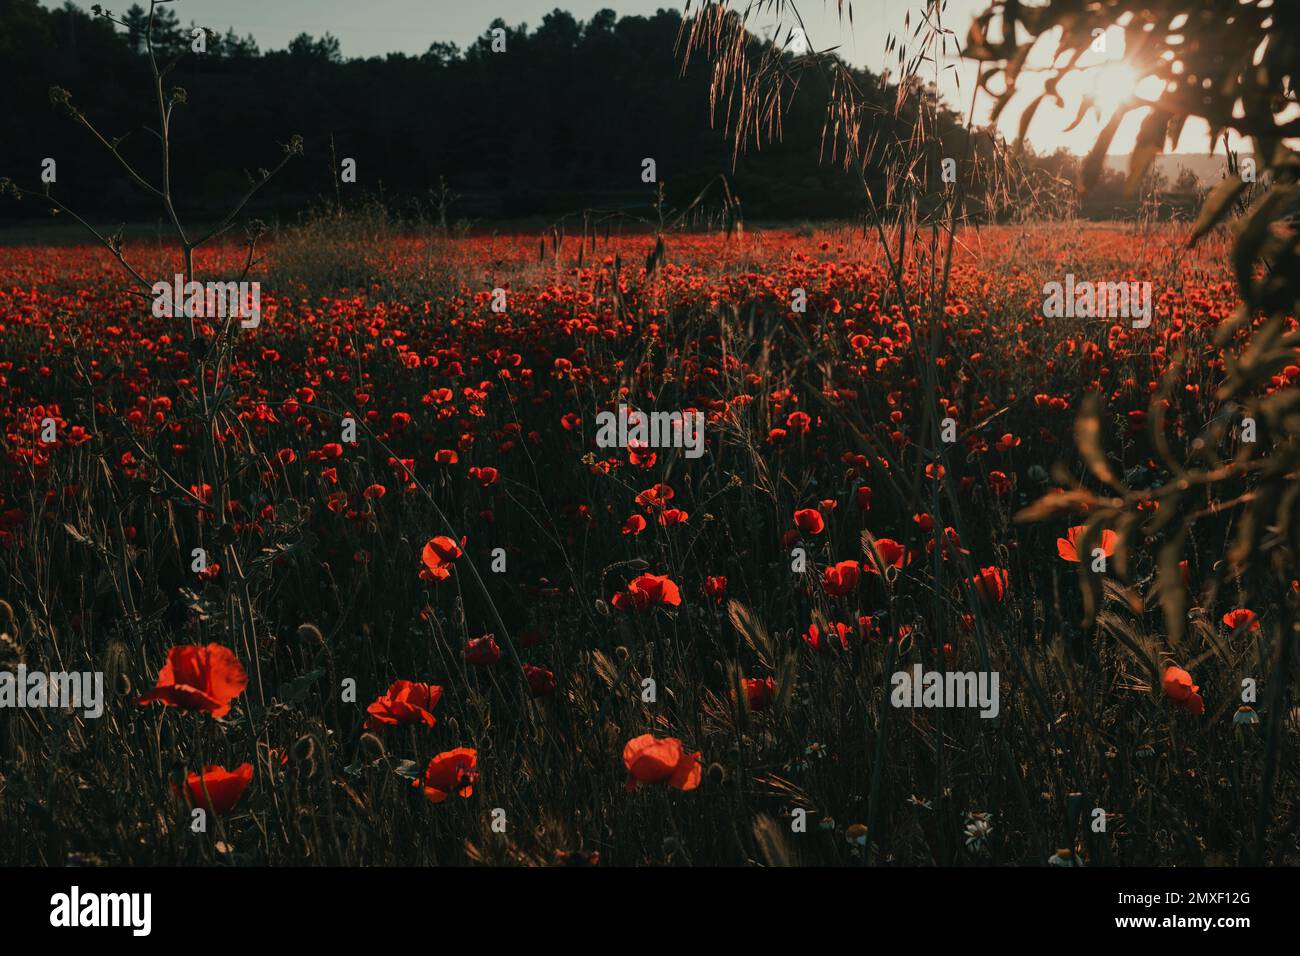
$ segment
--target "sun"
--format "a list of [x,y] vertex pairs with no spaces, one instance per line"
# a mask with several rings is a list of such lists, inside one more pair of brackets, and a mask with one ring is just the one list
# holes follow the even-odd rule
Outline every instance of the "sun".
[[[1055,91],[1057,97],[1048,96],[1037,110],[1027,137],[1035,148],[1049,152],[1061,149],[1083,156],[1093,148],[1100,130],[1123,108],[1149,106],[1160,98],[1165,82],[1157,75],[1145,72],[1127,59],[1113,42],[1109,51],[1090,51],[1081,63],[1064,72]],[[1108,145],[1108,153],[1121,154],[1131,150],[1144,109],[1123,118]],[[1018,135],[1017,118],[1004,113],[1000,127],[1008,137]],[[1040,69],[1051,68],[1030,63]]]
[[1121,106],[1136,96],[1143,77],[1133,66],[1121,60],[1116,60],[1099,65],[1087,71],[1091,81],[1089,93],[1103,118],[1107,119]]
[[[1059,106],[1052,104],[1043,110],[1032,138],[1036,147],[1046,149],[1064,148],[1081,155],[1087,153],[1095,143],[1098,132],[1123,107],[1149,105],[1159,94],[1161,82],[1158,77],[1146,75],[1125,60],[1119,57],[1072,70],[1064,77],[1058,89],[1063,101]],[[1132,123],[1140,117],[1128,116],[1120,125],[1109,144],[1109,153],[1122,153],[1131,150],[1137,127]]]

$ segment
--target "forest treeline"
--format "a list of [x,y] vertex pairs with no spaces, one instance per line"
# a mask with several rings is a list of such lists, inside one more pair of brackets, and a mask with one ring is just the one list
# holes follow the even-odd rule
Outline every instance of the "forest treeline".
[[[169,6],[160,8],[154,38],[162,61],[181,57],[167,81],[186,90],[172,127],[176,191],[190,217],[217,216],[257,170],[275,165],[289,136],[302,135],[307,151],[252,208],[258,215],[286,215],[316,198],[336,199],[335,164],[355,158],[358,183],[340,188],[382,196],[394,206],[432,203],[442,180],[456,197],[450,217],[529,218],[588,208],[630,208],[649,216],[656,188],[641,182],[642,159],[654,158],[668,205],[680,211],[718,174],[726,173],[747,217],[813,220],[850,214],[861,206],[860,180],[818,153],[828,91],[811,74],[785,108],[783,141],[741,156],[732,174],[732,151],[720,122],[710,123],[708,65],[693,62],[685,74],[675,50],[681,18],[674,12],[620,17],[605,9],[584,23],[557,9],[533,29],[495,21],[466,49],[434,41],[424,54],[344,59],[337,38],[300,35],[285,50],[261,51],[253,39],[230,32],[209,37],[205,54],[191,52],[192,31]],[[156,208],[84,129],[50,106],[49,89],[58,85],[109,139],[126,135],[120,151],[148,177],[158,167],[157,118],[143,42],[147,16],[139,5],[115,13],[130,29],[70,5],[46,10],[34,0],[0,0],[0,77],[7,105],[0,119],[0,174],[35,189],[46,156],[57,161],[55,194],[74,208],[123,216],[154,216]],[[881,137],[906,136],[915,115],[915,103],[894,116],[895,90],[865,70],[856,76],[880,111],[871,117]],[[44,214],[34,203],[0,205],[0,216]],[[492,52],[492,28],[505,30],[506,53]],[[940,127],[956,129],[959,117],[940,106]]]
[[[533,29],[494,20],[468,49],[433,41],[424,54],[346,59],[336,37],[301,34],[283,50],[260,50],[252,36],[209,33],[203,54],[192,51],[194,23],[183,24],[171,5],[159,7],[153,37],[161,64],[177,61],[166,82],[185,91],[172,124],[173,180],[182,218],[218,218],[260,170],[274,167],[291,135],[302,135],[306,149],[247,210],[266,219],[290,219],[315,202],[380,197],[394,211],[473,221],[549,219],[588,208],[654,219],[656,187],[642,182],[642,160],[654,158],[668,216],[684,210],[707,188],[699,213],[722,206],[721,173],[748,220],[816,220],[856,217],[865,207],[861,178],[822,153],[821,131],[830,93],[818,72],[808,71],[783,109],[781,139],[733,158],[721,115],[710,118],[709,68],[697,60],[684,70],[677,49],[680,15],[664,9],[647,18],[600,11],[585,23],[557,9]],[[126,221],[155,219],[158,208],[90,134],[51,102],[51,88],[60,88],[146,178],[158,178],[157,114],[144,42],[148,14],[139,4],[114,14],[118,24],[72,4],[48,10],[35,0],[0,0],[0,78],[6,101],[0,120],[0,175],[39,189],[43,161],[55,159],[54,195],[75,210]],[[878,146],[865,176],[878,203],[890,203],[888,144],[908,139],[919,114],[925,116],[931,155],[920,192],[937,192],[941,155],[982,156],[986,162],[963,167],[971,211],[982,218],[1008,218],[1061,188],[1070,157],[1038,158],[1033,170],[994,178],[990,137],[968,151],[960,116],[920,85],[899,100],[897,89],[865,69],[855,72],[866,101],[863,137]],[[39,201],[0,201],[0,220],[49,216]],[[347,159],[355,160],[357,183],[340,183],[337,172]],[[1064,208],[1058,194],[1044,208]]]

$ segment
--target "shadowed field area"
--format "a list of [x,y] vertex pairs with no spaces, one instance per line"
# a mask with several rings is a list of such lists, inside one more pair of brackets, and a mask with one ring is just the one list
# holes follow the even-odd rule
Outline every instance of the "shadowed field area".
[[[1248,321],[1222,349],[1210,338],[1238,303],[1224,239],[1184,248],[1186,228],[1063,224],[963,230],[945,271],[943,231],[922,230],[895,265],[872,234],[843,229],[668,236],[414,234],[350,213],[278,234],[249,276],[262,282],[260,325],[155,318],[101,248],[15,245],[0,253],[0,561],[5,575],[0,666],[105,673],[103,718],[52,708],[0,709],[0,858],[12,863],[284,863],[919,864],[1237,864],[1262,845],[1264,863],[1298,863],[1297,715],[1267,714],[1274,620],[1291,594],[1234,580],[1224,559],[1240,513],[1221,505],[1252,488],[1243,471],[1182,505],[1203,512],[1172,555],[1164,537],[1094,520],[1111,501],[1093,453],[1138,496],[1176,476],[1170,464],[1210,433],[1225,460],[1243,441],[1239,420],[1213,396],[1229,358],[1253,332]],[[1044,284],[1065,276],[1151,283],[1154,321],[1044,317]],[[702,455],[671,447],[600,447],[597,416],[618,407],[703,414]],[[970,707],[898,706],[894,674],[915,668],[998,675],[996,717]],[[1185,633],[1168,635],[1157,565],[1172,560],[1188,590]],[[127,248],[150,276],[182,271],[164,249],[137,238]],[[230,244],[203,251],[204,274],[239,272],[245,250]],[[1300,375],[1299,363],[1278,368],[1269,389],[1286,389]],[[1271,806],[1260,802],[1265,762],[1278,768]],[[1273,739],[1259,732],[1257,710],[1284,725]],[[1160,384],[1181,352],[1174,388]]]

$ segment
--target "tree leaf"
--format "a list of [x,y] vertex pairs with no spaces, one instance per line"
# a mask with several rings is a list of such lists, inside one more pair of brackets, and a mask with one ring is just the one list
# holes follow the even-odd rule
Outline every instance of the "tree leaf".
[[1062,132],[1069,132],[1075,129],[1083,119],[1089,109],[1096,109],[1096,102],[1093,96],[1085,95],[1081,98],[1078,111],[1074,119]]
[[1098,503],[1099,499],[1091,492],[1085,489],[1076,489],[1045,494],[1036,501],[1018,511],[1013,520],[1017,523],[1036,523],[1063,513],[1078,512],[1085,513]]
[[1095,185],[1099,177],[1107,150],[1116,133],[1120,123],[1127,112],[1127,108],[1118,108],[1101,132],[1081,166],[1080,175],[1080,186],[1085,193]]
[[1166,110],[1155,108],[1144,119],[1137,135],[1134,149],[1130,156],[1130,161],[1125,190],[1125,198],[1132,198],[1136,193],[1142,178],[1152,162],[1162,151],[1172,115]]
[[1127,489],[1113,472],[1102,448],[1100,436],[1100,403],[1098,395],[1094,392],[1086,396],[1075,426],[1075,435],[1076,445],[1085,462],[1096,478],[1125,494]]
[[1047,93],[1041,93],[1028,105],[1021,115],[1018,132],[1017,143],[1023,143],[1028,129],[1034,115]]
[[1170,645],[1176,648],[1181,642],[1186,624],[1186,592],[1182,581],[1180,565],[1186,531],[1183,529],[1161,547],[1158,559],[1158,583],[1167,636]]
[[1233,260],[1241,293],[1248,302],[1253,300],[1253,278],[1254,264],[1261,248],[1267,239],[1276,211],[1288,204],[1300,190],[1296,187],[1279,185],[1274,187],[1250,211],[1233,248]]
[[1193,246],[1222,220],[1232,208],[1234,201],[1248,185],[1236,175],[1229,175],[1210,190],[1205,199],[1187,242],[1188,247]]

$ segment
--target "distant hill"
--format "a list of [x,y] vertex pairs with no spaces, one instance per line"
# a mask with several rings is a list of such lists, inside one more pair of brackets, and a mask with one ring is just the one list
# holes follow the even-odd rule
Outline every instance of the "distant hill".
[[[1227,158],[1221,154],[1170,154],[1158,156],[1153,165],[1166,175],[1170,184],[1176,180],[1182,168],[1188,168],[1197,174],[1202,186],[1212,186],[1227,175]],[[1131,156],[1125,155],[1106,156],[1105,166],[1122,174],[1127,172]],[[1242,153],[1240,159],[1252,154]]]

